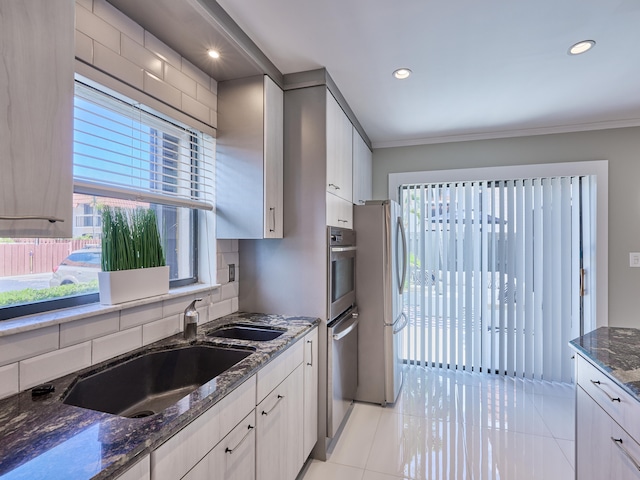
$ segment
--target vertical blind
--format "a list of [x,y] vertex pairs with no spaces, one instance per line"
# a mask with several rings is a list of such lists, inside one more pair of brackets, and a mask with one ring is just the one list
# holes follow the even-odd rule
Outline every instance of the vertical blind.
[[409,285],[404,298],[410,321],[404,337],[404,359],[411,363],[504,374],[556,381],[571,381],[573,368],[568,341],[580,334],[581,308],[581,268],[588,263],[582,256],[583,231],[591,226],[591,221],[581,222],[591,203],[588,195],[591,182],[587,177],[560,177],[497,181],[486,181],[443,184],[409,185],[400,188],[409,247]]
[[215,146],[213,137],[159,117],[144,110],[140,105],[112,96],[76,81],[74,115],[74,192],[183,207],[212,210],[214,201],[214,158]]

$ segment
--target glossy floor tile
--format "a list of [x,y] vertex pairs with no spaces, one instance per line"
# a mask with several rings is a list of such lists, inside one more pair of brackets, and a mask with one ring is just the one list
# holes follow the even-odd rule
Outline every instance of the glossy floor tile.
[[327,462],[312,461],[298,480],[334,479],[383,480],[571,480],[574,476],[574,426],[575,390],[574,385],[517,379],[495,375],[468,373],[406,365],[402,390],[396,403],[385,408],[375,405],[356,403],[341,434],[330,451]]

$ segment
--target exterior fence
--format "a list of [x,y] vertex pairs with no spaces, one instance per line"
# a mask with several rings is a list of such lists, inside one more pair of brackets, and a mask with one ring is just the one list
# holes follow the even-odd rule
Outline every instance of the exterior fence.
[[0,243],[0,277],[52,272],[72,251],[81,249],[89,245],[95,247],[97,243],[95,239],[82,240],[78,239],[61,241],[53,239],[39,239],[38,243],[29,242],[5,243]]

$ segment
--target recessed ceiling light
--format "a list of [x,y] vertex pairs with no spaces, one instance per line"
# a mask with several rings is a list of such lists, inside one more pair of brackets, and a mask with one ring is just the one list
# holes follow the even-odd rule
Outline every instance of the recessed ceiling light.
[[398,79],[404,79],[408,78],[411,74],[412,72],[410,69],[406,68],[401,68],[399,69],[398,69],[393,72],[393,76]]
[[216,59],[220,57],[220,55],[218,51],[211,49],[209,50],[208,51],[208,55],[212,58]]
[[585,40],[575,44],[569,49],[568,53],[571,55],[578,55],[586,52],[595,46],[596,41],[590,40]]

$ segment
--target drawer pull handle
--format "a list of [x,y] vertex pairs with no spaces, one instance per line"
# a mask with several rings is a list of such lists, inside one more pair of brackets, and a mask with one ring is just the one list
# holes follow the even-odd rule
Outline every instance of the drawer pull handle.
[[603,389],[601,387],[601,382],[598,380],[590,380],[592,384],[597,387],[613,402],[621,402],[621,399],[618,397],[613,397]]
[[623,447],[623,442],[622,438],[618,439],[611,437],[611,439],[614,443],[628,459],[634,466],[636,470],[640,471],[640,465],[633,457],[627,449]]
[[340,190],[340,187],[338,185],[331,183],[330,182],[329,186],[334,188],[336,190]]
[[225,453],[233,454],[234,451],[240,447],[250,434],[251,432],[254,428],[254,426],[248,425],[248,431],[233,449],[228,448],[225,448]]
[[310,357],[311,361],[306,363],[309,366],[313,366],[312,360],[313,358],[313,341],[311,340],[307,340],[307,343],[310,344],[310,352],[311,350]]
[[277,398],[277,400],[273,407],[270,410],[266,411],[262,411],[262,415],[268,415],[276,408],[279,403],[284,397],[283,395],[278,395]]

